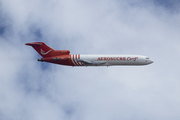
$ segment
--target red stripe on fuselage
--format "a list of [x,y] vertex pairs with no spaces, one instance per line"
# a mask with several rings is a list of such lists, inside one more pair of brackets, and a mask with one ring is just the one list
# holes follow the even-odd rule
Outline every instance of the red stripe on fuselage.
[[73,58],[74,56],[75,55],[71,55],[71,60],[74,65],[75,67],[76,65]]
[[76,55],[76,59],[77,63],[81,66],[83,65],[78,61],[77,60],[78,58],[79,60],[77,53]]
[[[80,54],[78,54],[78,59],[80,59]],[[79,62],[82,66],[84,66],[83,63]]]
[[73,60],[77,67],[78,65],[79,67],[79,65],[75,59],[76,59],[76,55],[73,54]]
[[79,64],[77,60],[76,61],[77,57],[77,54],[75,54],[75,59],[74,59],[78,66],[79,66]]

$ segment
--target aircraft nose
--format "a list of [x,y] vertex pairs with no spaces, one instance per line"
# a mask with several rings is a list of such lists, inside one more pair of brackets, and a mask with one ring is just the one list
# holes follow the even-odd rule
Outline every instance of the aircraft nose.
[[147,62],[145,63],[150,64],[154,62],[154,61],[150,59],[145,61]]
[[149,60],[151,64],[152,63],[155,62],[153,60]]

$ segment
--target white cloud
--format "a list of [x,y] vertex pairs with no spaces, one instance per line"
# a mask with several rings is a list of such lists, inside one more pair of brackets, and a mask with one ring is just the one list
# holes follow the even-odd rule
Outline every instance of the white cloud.
[[[84,1],[80,0],[74,1],[53,0],[49,1],[35,0],[29,1],[17,0],[13,1],[7,0],[1,0],[1,17],[6,18],[8,22],[3,21],[8,28],[0,38],[0,67],[0,78],[1,82],[0,87],[0,119],[8,120],[9,119],[32,119],[36,120],[43,119],[63,119],[68,120],[81,119],[85,120],[100,119],[106,120],[113,119],[125,119],[129,120],[144,119],[179,119],[180,104],[179,87],[179,69],[180,65],[178,64],[180,57],[179,41],[180,37],[179,32],[180,20],[179,13],[172,14],[163,8],[146,1],[142,1],[136,2],[100,0],[96,1]],[[47,63],[42,63],[35,61],[39,57],[33,48],[23,45],[27,42],[33,42],[35,41],[43,41],[53,48],[58,49],[70,49],[71,53],[96,54],[100,53],[109,54],[138,54],[147,55],[156,62],[148,66],[138,67],[85,67],[84,68],[60,66]]]

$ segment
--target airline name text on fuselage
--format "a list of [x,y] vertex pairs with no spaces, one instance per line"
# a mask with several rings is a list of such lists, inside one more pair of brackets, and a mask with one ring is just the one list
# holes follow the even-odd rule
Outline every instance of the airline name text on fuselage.
[[135,61],[139,58],[137,57],[98,57],[98,59],[96,60],[103,61],[103,60],[106,61],[130,61],[131,60]]

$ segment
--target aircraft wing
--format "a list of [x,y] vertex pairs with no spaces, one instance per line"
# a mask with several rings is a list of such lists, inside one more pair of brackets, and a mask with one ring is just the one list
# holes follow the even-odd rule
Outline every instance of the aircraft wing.
[[79,59],[76,60],[79,62],[83,62],[81,63],[86,64],[91,65],[89,64],[94,65],[99,65],[107,63],[104,61],[91,61]]

